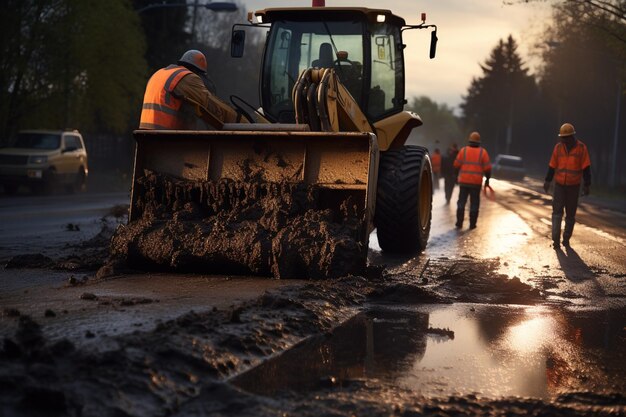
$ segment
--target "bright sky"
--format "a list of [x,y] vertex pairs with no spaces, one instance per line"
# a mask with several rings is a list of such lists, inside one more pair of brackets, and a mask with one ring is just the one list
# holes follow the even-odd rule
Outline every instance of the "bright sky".
[[[427,12],[427,24],[436,24],[438,28],[438,39],[437,56],[433,61],[428,58],[430,35],[426,30],[404,31],[406,71],[406,97],[425,95],[439,103],[445,103],[456,109],[465,95],[473,77],[482,76],[482,71],[478,65],[485,61],[500,39],[506,39],[510,33],[519,44],[518,51],[532,71],[533,63],[528,56],[550,13],[550,2],[535,2],[505,6],[502,0],[398,0],[392,1],[370,0],[326,0],[326,6],[354,6],[390,9],[393,13],[402,17],[410,24],[420,24],[420,12]],[[242,0],[249,11],[272,7],[307,7],[311,5],[311,0],[278,1],[274,0]]]

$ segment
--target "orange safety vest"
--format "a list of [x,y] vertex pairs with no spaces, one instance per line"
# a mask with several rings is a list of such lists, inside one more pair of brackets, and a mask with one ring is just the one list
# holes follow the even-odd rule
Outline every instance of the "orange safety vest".
[[459,184],[472,185],[482,185],[483,174],[491,170],[491,165],[488,153],[483,147],[476,147],[466,146],[460,150],[454,162],[454,167],[459,169],[459,173],[458,180]]
[[441,169],[441,154],[439,153],[434,153],[431,157],[432,167],[433,173],[437,173],[436,174],[440,173]]
[[170,130],[185,129],[185,125],[179,114],[179,110],[182,104],[182,99],[176,97],[172,94],[175,88],[182,78],[193,72],[182,66],[171,65],[157,71],[149,80],[145,92],[140,121],[140,129],[165,129]]
[[580,185],[582,178],[583,170],[590,165],[590,160],[587,148],[583,142],[576,140],[575,146],[568,152],[566,145],[561,142],[555,145],[549,165],[551,168],[555,169],[555,182],[561,185]]

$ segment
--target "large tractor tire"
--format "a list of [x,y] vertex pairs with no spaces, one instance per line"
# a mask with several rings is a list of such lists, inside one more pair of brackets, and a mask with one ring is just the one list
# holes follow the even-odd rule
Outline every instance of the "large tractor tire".
[[399,149],[381,152],[374,221],[377,230],[378,241],[382,251],[406,254],[418,252],[426,248],[431,225],[433,182],[431,163],[426,148],[406,145]]

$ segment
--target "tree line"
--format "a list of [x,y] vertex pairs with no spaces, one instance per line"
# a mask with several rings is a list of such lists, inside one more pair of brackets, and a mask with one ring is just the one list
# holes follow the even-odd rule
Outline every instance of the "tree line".
[[146,65],[143,57],[145,44],[138,16],[133,12],[129,3],[121,0],[103,2],[96,0],[5,0],[0,3],[0,97],[0,127],[3,144],[19,128],[54,128],[79,127],[88,130],[105,129],[119,132],[126,128],[129,116],[137,106],[145,83]]
[[[229,45],[231,25],[246,21],[245,10],[239,2],[235,13],[212,12],[201,7],[194,8],[184,0],[172,0],[166,4],[180,7],[145,8],[158,2],[152,0],[4,0],[0,4],[0,132],[0,145],[6,145],[17,130],[42,128],[53,129],[78,128],[84,133],[119,135],[126,137],[137,127],[145,87],[148,79],[156,70],[173,63],[188,49],[200,49],[208,58],[210,75],[218,86],[218,94],[227,101],[233,93],[257,105],[258,88],[255,78],[258,72],[258,62],[253,59],[237,60],[230,58]],[[252,58],[261,51],[260,34],[247,39]],[[248,77],[232,76],[247,73],[254,76]],[[192,32],[192,17],[196,18]]]
[[[626,1],[612,1],[568,0],[554,4],[552,20],[534,46],[543,62],[536,74],[531,74],[520,56],[517,43],[512,36],[499,40],[481,66],[482,74],[472,80],[462,101],[460,116],[455,118],[456,126],[450,127],[452,110],[444,106],[439,110],[443,115],[433,121],[448,120],[430,128],[443,144],[457,143],[464,144],[470,131],[476,130],[481,133],[483,144],[493,156],[500,154],[515,154],[523,157],[530,172],[539,176],[545,173],[551,151],[557,140],[558,129],[563,122],[575,124],[578,138],[586,142],[590,150],[594,185],[624,190],[626,185],[626,111],[623,99],[626,89]],[[411,103],[414,111],[427,114],[432,111],[432,104],[422,98]],[[456,139],[449,139],[450,133],[455,128],[462,132]]]
[[[130,133],[137,125],[146,82],[154,71],[176,61],[188,49],[199,49],[207,55],[210,76],[218,88],[217,94],[226,101],[235,94],[257,107],[259,65],[264,32],[248,32],[246,58],[232,60],[229,53],[230,30],[233,24],[246,21],[246,9],[237,0],[238,10],[232,13],[214,12],[201,7],[189,7],[201,2],[186,0],[169,0],[166,4],[181,7],[146,8],[158,2],[150,0],[5,0],[0,3],[0,145],[5,144],[19,128],[78,128],[85,133],[113,134],[130,139]],[[626,2],[622,0],[567,0],[555,3],[551,24],[537,41],[536,49],[542,61],[541,69],[532,75],[519,55],[517,42],[510,36],[498,41],[481,66],[482,74],[472,80],[464,95],[459,117],[454,114],[454,109],[425,97],[413,97],[407,107],[418,112],[427,123],[416,132],[417,136],[437,139],[442,147],[453,142],[463,144],[469,131],[480,130],[485,145],[492,155],[507,153],[521,155],[527,162],[529,170],[539,173],[544,170],[560,124],[566,121],[573,123],[590,148],[595,183],[624,186],[626,173],[624,109],[626,46]]]

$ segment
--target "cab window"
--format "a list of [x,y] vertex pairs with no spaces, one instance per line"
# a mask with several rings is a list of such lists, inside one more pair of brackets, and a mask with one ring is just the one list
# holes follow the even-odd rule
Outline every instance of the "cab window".
[[270,73],[271,103],[276,105],[289,99],[291,92],[291,87],[294,82],[290,82],[289,71],[290,48],[292,35],[292,30],[281,27],[277,31],[276,42],[273,46],[273,52],[271,55],[271,64],[272,72]]
[[263,107],[265,112],[281,122],[293,122],[294,115],[291,95],[294,84],[302,71],[310,67],[327,68],[334,68],[342,82],[357,101],[361,102],[363,78],[363,23],[355,21],[299,22],[295,21],[280,21],[273,24],[266,55],[263,84]]
[[400,37],[399,28],[382,23],[370,24],[371,72],[371,82],[367,112],[369,117],[375,120],[389,113],[401,111],[404,103],[404,89],[403,80],[404,72],[402,56],[399,52],[400,44]]

